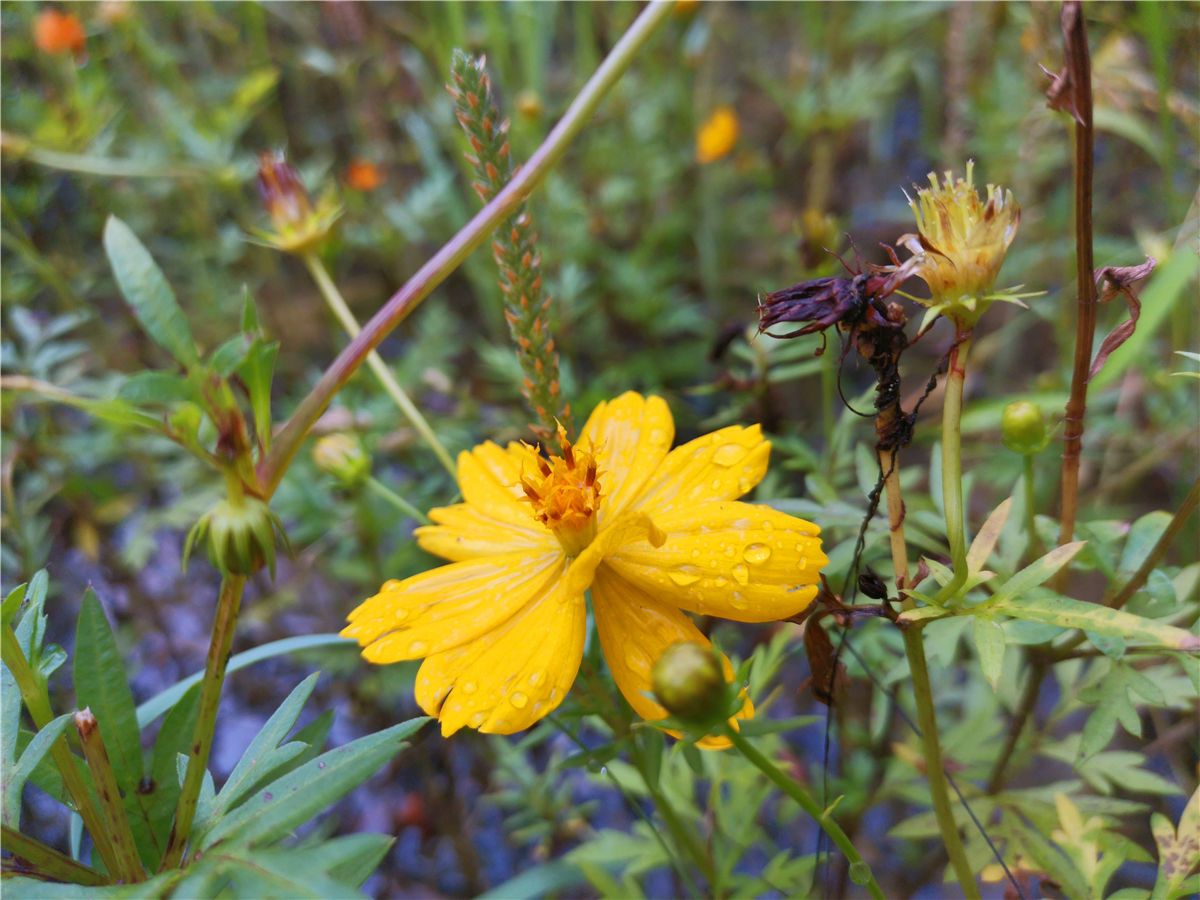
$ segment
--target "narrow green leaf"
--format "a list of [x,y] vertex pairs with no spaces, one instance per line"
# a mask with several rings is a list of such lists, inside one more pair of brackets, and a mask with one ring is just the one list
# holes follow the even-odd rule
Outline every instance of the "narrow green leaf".
[[245,334],[237,334],[225,341],[215,349],[209,358],[208,368],[222,377],[229,377],[244,360],[252,342]]
[[[63,732],[72,719],[73,713],[68,713],[54,719],[36,734],[23,751],[18,762],[12,766],[6,765],[0,775],[0,780],[3,786],[3,823],[13,828],[18,828],[22,789],[37,765],[45,756],[53,743]],[[15,745],[16,736],[14,728],[13,740]]]
[[974,639],[979,655],[981,667],[985,677],[994,690],[997,688],[1002,669],[1006,645],[1006,637],[1003,627],[992,619],[984,616],[975,616],[974,621]]
[[302,681],[289,695],[263,726],[250,743],[219,793],[214,810],[218,816],[235,805],[244,792],[248,791],[266,773],[286,759],[292,758],[304,749],[304,745],[296,741],[281,747],[281,743],[293,728],[319,677],[319,673],[314,672]]
[[1021,619],[1088,631],[1104,635],[1122,636],[1127,640],[1138,640],[1176,650],[1200,650],[1200,638],[1183,629],[1167,625],[1126,612],[1053,594],[1032,597],[1016,596],[987,604],[988,612],[1001,613]]
[[1009,497],[998,505],[994,511],[990,514],[969,548],[967,555],[968,572],[976,572],[982,570],[993,551],[997,541],[1005,525],[1013,503],[1013,498]]
[[19,645],[30,663],[36,667],[41,654],[45,629],[48,618],[44,611],[49,583],[48,576],[45,570],[39,570],[30,581],[25,596],[25,611],[14,630]]
[[156,404],[163,405],[180,400],[195,399],[195,392],[187,378],[172,373],[152,370],[135,373],[128,377],[122,384],[117,393],[118,398],[133,404]]
[[256,432],[265,445],[269,446],[271,430],[271,412],[270,407],[272,378],[279,346],[277,342],[268,343],[256,337],[236,370],[246,384],[254,417]]
[[1160,510],[1143,515],[1133,523],[1125,542],[1119,565],[1120,572],[1133,573],[1141,566],[1170,523],[1172,517],[1170,513]]
[[252,335],[258,335],[261,331],[260,319],[257,310],[255,300],[248,287],[243,284],[243,306],[241,326],[243,332]]
[[193,368],[200,362],[187,321],[165,277],[149,253],[131,229],[121,219],[110,215],[106,223],[103,240],[106,253],[120,289],[146,333],[186,368]]
[[913,624],[932,620],[954,615],[954,611],[937,606],[930,605],[906,611],[900,614],[899,619],[902,623]]
[[405,739],[429,720],[426,716],[402,723],[380,732],[366,736],[327,753],[266,786],[240,807],[224,817],[203,838],[202,847],[211,847],[222,841],[245,841],[260,846],[278,839],[335,802],[367,778],[404,746]]
[[[341,637],[335,634],[318,634],[293,637],[271,642],[235,655],[230,658],[226,671],[230,674],[262,660],[311,648],[334,645],[357,646],[354,640]],[[137,708],[138,726],[143,728],[178,702],[185,692],[201,681],[204,672],[198,672],[184,679],[146,701]]]
[[259,900],[334,900],[363,896],[355,888],[339,883],[314,871],[306,862],[304,850],[257,850],[252,855],[230,858],[219,848],[215,853],[222,868],[232,879],[235,896],[255,898]]
[[12,590],[5,598],[0,606],[0,619],[3,623],[10,624],[24,599],[26,591],[27,584],[21,584]]
[[89,707],[99,723],[100,731],[120,789],[125,796],[135,791],[143,774],[144,767],[134,701],[129,688],[126,669],[101,606],[93,591],[89,588],[84,592],[76,633],[74,676],[78,708]]
[[1011,598],[1020,596],[1048,580],[1072,559],[1082,548],[1085,542],[1077,541],[1057,547],[1014,575],[996,590],[995,594],[982,605],[990,608]]
[[306,848],[306,854],[312,865],[336,881],[358,888],[378,866],[396,840],[389,835],[370,833],[360,833],[331,839],[311,848]]
[[554,860],[537,865],[524,871],[505,882],[480,895],[476,900],[510,900],[515,897],[543,897],[561,893],[570,888],[586,886],[588,878],[579,865],[563,860]]

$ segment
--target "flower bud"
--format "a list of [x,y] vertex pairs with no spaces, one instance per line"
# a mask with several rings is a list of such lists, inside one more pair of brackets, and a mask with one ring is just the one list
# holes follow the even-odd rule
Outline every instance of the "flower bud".
[[1043,449],[1048,442],[1047,428],[1040,409],[1034,404],[1028,401],[1017,401],[1007,405],[1002,414],[1002,436],[1004,444],[1009,450],[1022,455],[1032,455]]
[[655,697],[673,715],[681,719],[700,722],[723,717],[729,705],[728,686],[720,662],[712,649],[695,642],[679,642],[668,647],[659,658],[652,671],[652,683]]
[[738,139],[740,131],[739,117],[731,107],[721,106],[714,110],[696,133],[695,158],[698,163],[705,164],[711,163],[725,156],[732,150]]
[[516,110],[524,119],[536,120],[541,117],[543,110],[543,103],[538,93],[531,89],[525,89],[518,94],[515,101]]
[[313,450],[313,459],[318,467],[338,480],[347,488],[356,488],[364,482],[370,471],[370,460],[356,437],[347,433],[337,433],[324,436],[318,440]]
[[219,501],[193,527],[185,542],[183,564],[185,569],[193,544],[207,535],[207,549],[210,560],[220,571],[237,575],[250,575],[266,564],[274,578],[276,532],[287,544],[281,523],[265,502],[255,497],[244,496],[236,500],[230,499]]

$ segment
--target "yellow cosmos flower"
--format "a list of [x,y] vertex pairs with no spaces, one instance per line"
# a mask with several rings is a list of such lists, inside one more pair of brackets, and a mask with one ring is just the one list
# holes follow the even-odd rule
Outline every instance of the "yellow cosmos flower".
[[735,111],[730,106],[717,107],[697,132],[695,152],[695,160],[702,164],[710,163],[723,157],[730,152],[739,137],[740,129],[739,120]]
[[908,198],[920,233],[902,235],[898,241],[914,255],[913,273],[924,279],[932,294],[931,301],[920,301],[932,308],[928,320],[940,312],[965,327],[972,326],[993,299],[1021,303],[1015,289],[995,293],[995,281],[1019,226],[1020,210],[1011,193],[991,184],[987,184],[986,201],[980,197],[973,184],[973,162],[968,162],[965,179],[953,179],[948,171],[940,184],[935,173],[929,173],[930,187],[918,189],[916,199]]
[[[765,476],[770,446],[757,427],[729,426],[671,450],[675,427],[665,401],[630,392],[598,406],[573,446],[561,431],[562,457],[544,458],[528,445],[485,443],[459,456],[458,473],[464,503],[430,511],[434,525],[416,529],[418,544],[452,563],[401,581],[392,580],[350,614],[343,636],[358,639],[368,662],[385,663],[423,658],[416,682],[416,700],[427,713],[438,717],[447,736],[465,726],[489,733],[513,733],[529,727],[561,704],[578,673],[587,629],[586,593],[590,591],[600,645],[619,689],[636,712],[646,720],[663,719],[668,712],[650,696],[654,663],[668,647],[681,641],[710,645],[684,611],[748,622],[781,620],[804,610],[814,599],[819,570],[827,563],[815,525],[764,506],[736,502]],[[727,679],[733,675],[729,661],[722,659]]]

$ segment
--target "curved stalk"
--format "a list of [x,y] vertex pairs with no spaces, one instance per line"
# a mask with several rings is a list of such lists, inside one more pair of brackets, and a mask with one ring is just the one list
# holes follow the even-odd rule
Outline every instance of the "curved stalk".
[[722,732],[742,755],[810,815],[845,855],[851,864],[851,876],[855,883],[864,885],[874,900],[883,900],[884,895],[869,867],[840,826],[834,821],[800,785],[790,778],[737,731],[726,725]]
[[943,407],[941,473],[944,512],[953,573],[953,579],[938,592],[934,601],[940,604],[952,597],[964,584],[968,574],[964,525],[965,517],[962,489],[961,427],[962,405],[967,360],[972,340],[972,331],[968,329],[957,334],[955,346],[951,350]]
[[[423,438],[453,479],[457,480],[457,471],[454,462],[420,411],[404,391],[391,370],[374,349],[367,354],[366,362],[378,379],[385,390],[418,433]],[[309,252],[302,257],[326,303],[353,340],[358,336],[362,329],[324,265],[315,252]]]
[[603,97],[629,66],[633,58],[670,13],[673,4],[661,1],[650,4],[628,29],[532,157],[507,186],[411,277],[364,326],[361,333],[342,351],[281,429],[268,456],[260,466],[260,481],[269,496],[273,492],[310,429],[335,395],[369,354],[424,298],[467,258],[540,184],[593,114]]

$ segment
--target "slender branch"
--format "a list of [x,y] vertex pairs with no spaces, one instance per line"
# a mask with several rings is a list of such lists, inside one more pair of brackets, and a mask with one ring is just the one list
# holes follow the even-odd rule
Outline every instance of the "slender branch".
[[216,721],[225,672],[246,579],[242,576],[227,574],[224,578],[217,604],[201,690],[197,722],[195,727],[185,776],[166,850],[159,868],[160,872],[180,864],[193,823],[199,796],[212,747]]
[[398,509],[424,525],[429,525],[433,523],[426,514],[405,499],[372,476],[368,476],[365,482],[367,488]]
[[[99,811],[85,781],[77,759],[71,751],[64,736],[60,735],[52,744],[50,750],[51,757],[63,780],[64,786],[94,843],[97,852],[109,872],[119,872],[118,856]],[[12,674],[35,726],[40,730],[48,725],[53,716],[44,684],[38,677],[30,665],[11,626],[6,622],[0,622],[0,635],[4,663]]]
[[1128,601],[1146,582],[1150,574],[1165,556],[1168,549],[1178,536],[1187,520],[1196,509],[1200,496],[1200,477],[1193,484],[1189,493],[1156,543],[1139,568],[1121,588],[1104,604],[1114,609],[1121,609]]
[[884,895],[868,865],[862,858],[849,838],[841,828],[798,783],[791,779],[739,732],[726,725],[722,733],[731,740],[736,749],[804,810],[843,852],[849,861],[852,880],[866,887],[871,896],[877,900],[883,900]]
[[961,418],[967,359],[972,341],[972,332],[968,330],[957,333],[955,346],[951,350],[943,404],[941,473],[944,513],[954,578],[936,594],[935,601],[939,604],[952,597],[964,584],[968,575],[966,555],[964,503],[962,493]]
[[629,66],[635,54],[652,36],[671,11],[673,4],[660,0],[649,5],[624,34],[535,153],[509,184],[408,280],[366,324],[360,334],[337,357],[280,431],[267,458],[260,464],[260,482],[272,494],[307,433],[335,395],[371,352],[428,294],[465,260],[538,186],[591,117],[603,97]]
[[[1077,512],[1080,456],[1086,406],[1086,397],[1096,319],[1096,302],[1092,237],[1092,191],[1094,148],[1090,59],[1084,20],[1080,3],[1070,0],[1063,5],[1062,20],[1066,72],[1072,95],[1072,108],[1076,121],[1074,132],[1074,215],[1076,254],[1077,310],[1075,356],[1070,397],[1066,406],[1062,477],[1062,513],[1059,545],[1072,541]],[[1068,573],[1065,566],[1055,578],[1055,585],[1061,591]]]
[[[457,469],[452,459],[420,411],[404,391],[391,370],[374,349],[367,354],[366,362],[396,405],[429,446],[453,479],[457,479]],[[352,339],[358,336],[362,329],[315,251],[303,255],[304,262],[328,305]]]
[[97,886],[112,883],[112,879],[51,847],[4,824],[2,828],[2,841],[4,850],[12,853],[14,857],[27,863],[33,868],[19,868],[20,873],[33,877],[76,884]]
[[1024,454],[1023,459],[1023,493],[1025,509],[1025,527],[1029,540],[1028,547],[1030,560],[1039,558],[1045,553],[1036,530],[1036,520],[1034,478],[1035,472],[1032,454]]
[[88,708],[74,714],[74,724],[79,736],[82,749],[96,789],[108,836],[116,850],[118,867],[114,873],[125,883],[134,883],[146,880],[146,871],[138,855],[135,840],[124,808],[114,772],[95,716]]

